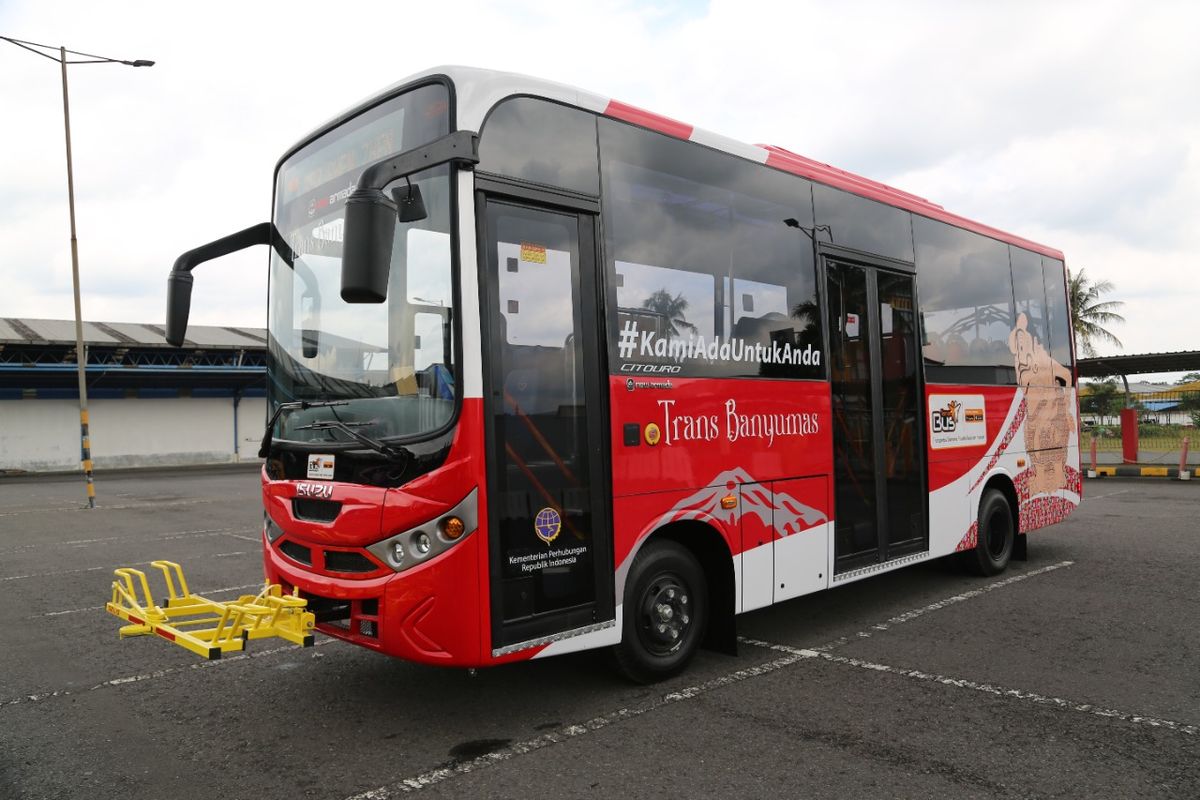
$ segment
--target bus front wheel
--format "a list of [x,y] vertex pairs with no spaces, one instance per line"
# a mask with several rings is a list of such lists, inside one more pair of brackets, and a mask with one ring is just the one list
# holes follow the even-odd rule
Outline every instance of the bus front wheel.
[[1006,497],[999,489],[991,488],[986,491],[980,501],[977,542],[974,550],[964,553],[966,563],[973,572],[986,576],[997,575],[1006,569],[1013,554],[1016,532],[1014,514]]
[[622,640],[613,650],[617,666],[625,676],[638,683],[651,683],[679,673],[693,657],[704,636],[708,614],[707,582],[702,567],[691,552],[674,541],[662,540],[648,543],[636,557],[627,580],[622,611]]

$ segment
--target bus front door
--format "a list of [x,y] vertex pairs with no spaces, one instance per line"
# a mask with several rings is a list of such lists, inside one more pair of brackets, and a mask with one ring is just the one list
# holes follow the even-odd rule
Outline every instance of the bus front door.
[[614,620],[611,538],[606,502],[607,444],[595,242],[595,217],[481,195],[477,207],[484,224],[483,308],[482,312],[489,477],[487,504],[489,525],[493,656],[584,632]]
[[918,332],[913,279],[912,275],[825,258],[825,274],[828,296],[834,451],[835,511],[835,575],[928,549],[926,510],[924,429],[921,414]]

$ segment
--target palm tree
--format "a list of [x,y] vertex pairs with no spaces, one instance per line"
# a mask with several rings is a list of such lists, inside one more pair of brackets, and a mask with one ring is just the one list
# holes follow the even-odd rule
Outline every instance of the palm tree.
[[1112,291],[1115,287],[1109,280],[1091,281],[1086,275],[1086,269],[1081,269],[1076,275],[1068,274],[1068,290],[1071,307],[1071,315],[1077,343],[1083,354],[1090,357],[1097,356],[1096,342],[1105,342],[1119,347],[1123,346],[1119,339],[1104,326],[1114,323],[1123,323],[1126,319],[1116,311],[1123,305],[1123,301],[1102,300],[1101,296]]
[[673,296],[665,289],[659,289],[654,292],[643,302],[642,307],[663,316],[668,324],[668,337],[679,336],[679,328],[685,328],[693,332],[697,331],[696,326],[686,320],[685,311],[689,304],[687,299],[683,297],[682,293]]

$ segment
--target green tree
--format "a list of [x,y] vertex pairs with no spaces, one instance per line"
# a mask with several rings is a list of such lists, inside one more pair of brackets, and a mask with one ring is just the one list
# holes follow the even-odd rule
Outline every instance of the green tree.
[[1116,382],[1111,378],[1099,383],[1088,384],[1088,393],[1080,398],[1080,407],[1082,412],[1096,415],[1101,425],[1106,424],[1107,417],[1119,414],[1124,402]]
[[1186,384],[1195,381],[1200,381],[1200,372],[1190,372],[1183,375],[1183,376],[1176,380],[1176,385]]
[[1121,301],[1103,300],[1102,296],[1114,290],[1113,282],[1107,280],[1093,281],[1088,278],[1083,268],[1075,275],[1068,274],[1068,289],[1071,306],[1072,321],[1079,350],[1086,356],[1097,356],[1095,343],[1106,342],[1119,348],[1123,346],[1119,339],[1104,326],[1125,322],[1124,317],[1116,311],[1125,304]]
[[1200,392],[1184,392],[1181,396],[1180,409],[1188,414],[1194,426],[1200,429]]
[[669,336],[678,336],[680,327],[695,332],[697,327],[686,320],[685,312],[689,304],[686,298],[681,293],[673,296],[665,289],[658,289],[643,301],[642,307],[663,316],[667,322]]

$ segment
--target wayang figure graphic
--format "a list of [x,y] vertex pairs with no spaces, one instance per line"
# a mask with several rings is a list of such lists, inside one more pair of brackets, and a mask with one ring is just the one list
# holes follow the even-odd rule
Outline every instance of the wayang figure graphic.
[[1013,353],[1018,385],[1026,388],[1025,448],[1031,465],[1025,474],[1030,495],[1049,493],[1068,486],[1066,471],[1067,448],[1071,426],[1075,424],[1064,389],[1071,385],[1071,375],[1066,367],[1054,360],[1041,341],[1028,330],[1027,314],[1020,313],[1008,340],[1009,349]]

